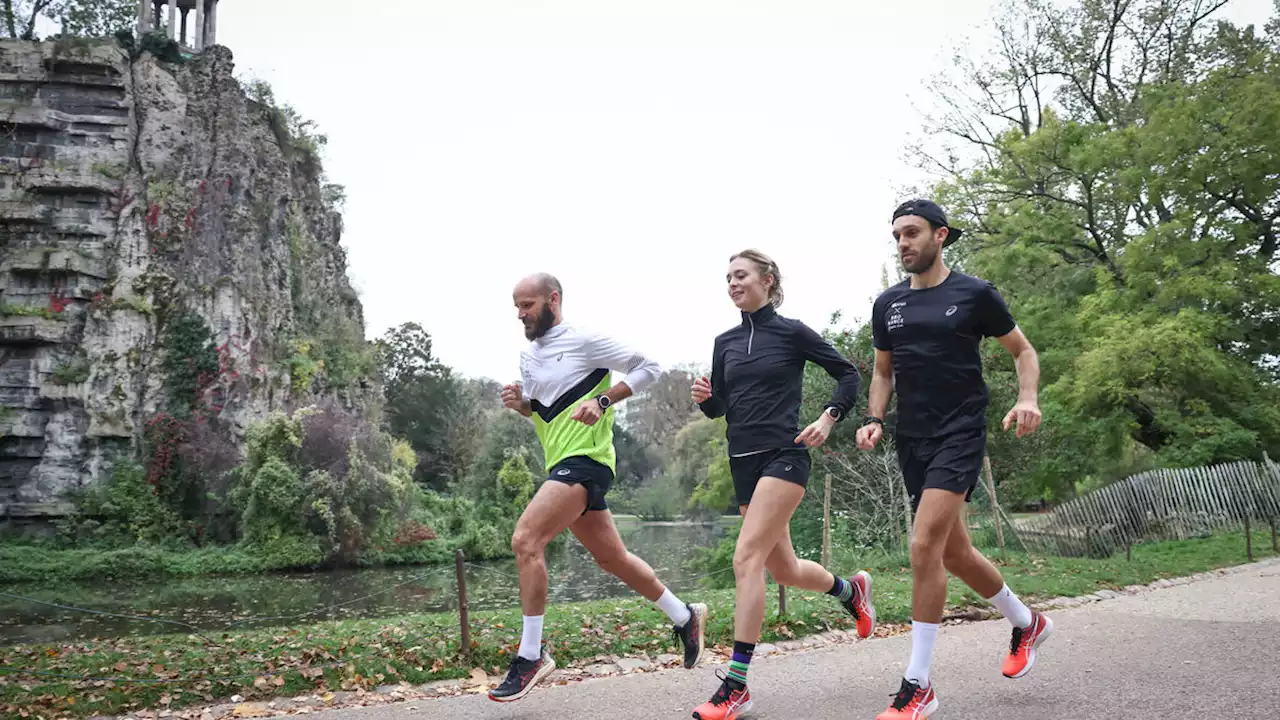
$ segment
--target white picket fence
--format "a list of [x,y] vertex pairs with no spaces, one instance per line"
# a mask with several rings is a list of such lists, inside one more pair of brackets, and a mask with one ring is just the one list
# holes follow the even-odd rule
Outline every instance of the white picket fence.
[[1139,474],[1072,500],[1043,515],[1017,520],[1014,527],[1025,549],[1060,555],[1102,557],[1143,541],[1176,540],[1206,536],[1217,530],[1234,530],[1249,525],[1255,528],[1275,525],[1280,519],[1280,466],[1267,458],[1261,463],[1237,462],[1197,468],[1156,470]]

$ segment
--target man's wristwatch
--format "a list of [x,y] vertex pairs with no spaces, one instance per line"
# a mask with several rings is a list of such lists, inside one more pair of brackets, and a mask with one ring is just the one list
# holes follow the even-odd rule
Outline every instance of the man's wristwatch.
[[837,407],[833,406],[828,406],[824,412],[831,417],[833,421],[839,422],[842,416],[841,411]]
[[596,397],[595,399],[601,410],[607,410],[611,406],[612,402],[608,396],[603,394]]
[[880,424],[882,427],[884,423],[882,419],[871,415],[865,417],[863,421],[863,425],[874,423]]

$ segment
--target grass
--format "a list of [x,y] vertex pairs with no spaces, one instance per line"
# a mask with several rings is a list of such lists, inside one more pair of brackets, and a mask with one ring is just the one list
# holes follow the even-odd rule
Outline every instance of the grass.
[[[372,687],[403,681],[418,683],[466,676],[474,666],[499,675],[519,642],[520,610],[513,609],[472,614],[472,660],[461,657],[457,615],[423,614],[381,619],[352,620],[218,634],[211,644],[192,634],[111,639],[60,645],[21,645],[0,649],[0,668],[19,671],[0,673],[0,716],[85,717],[159,707],[174,709],[239,694],[253,700]],[[1106,560],[1010,555],[1003,559],[993,555],[1011,588],[1029,602],[1187,575],[1245,562],[1244,536],[1238,531],[1195,540],[1137,546],[1130,563],[1122,554]],[[548,608],[545,636],[560,666],[584,666],[608,655],[656,654],[675,651],[666,617],[641,598],[568,604]],[[787,593],[788,615],[777,616],[776,589],[771,588],[763,641],[774,642],[835,628],[852,629],[851,620],[825,595],[793,590]],[[875,599],[881,623],[904,623],[910,618],[910,570],[902,561],[883,557],[867,563],[875,578]],[[707,632],[708,646],[728,646],[732,641],[732,589],[682,593],[685,600],[706,602],[711,609]],[[984,603],[970,590],[952,578],[947,601],[951,612]],[[1269,532],[1254,532],[1255,559],[1272,556]],[[859,565],[839,563],[841,572],[852,573]],[[47,673],[86,679],[56,678]]]
[[[64,549],[35,544],[0,543],[0,583],[23,583],[69,581],[87,581],[97,579],[151,579],[164,576],[189,577],[208,575],[233,575],[315,568],[323,563],[324,555],[316,544],[286,538],[269,547],[252,547],[243,545],[213,546],[196,549],[171,549],[141,546],[112,549],[86,548]],[[388,549],[381,552],[370,550],[362,557],[360,565],[390,566],[453,563],[452,538],[442,538],[409,547]],[[506,553],[473,559],[490,559],[510,556]]]

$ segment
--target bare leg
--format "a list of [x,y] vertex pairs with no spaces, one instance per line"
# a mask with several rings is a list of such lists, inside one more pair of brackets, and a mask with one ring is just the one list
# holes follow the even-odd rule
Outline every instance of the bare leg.
[[911,561],[913,573],[913,604],[912,616],[914,621],[935,624],[940,623],[946,600],[946,569],[943,562],[944,553],[951,533],[955,527],[964,499],[962,494],[934,488],[924,489],[915,520],[915,529],[911,544]]
[[799,559],[796,555],[790,538],[789,522],[783,529],[783,533],[765,562],[765,567],[779,584],[790,586],[812,591],[825,593],[832,589],[834,582],[834,575],[817,562]]
[[738,538],[734,559],[736,585],[735,612],[735,641],[754,644],[759,642],[765,607],[765,583],[763,575],[766,562],[787,530],[792,515],[802,500],[805,490],[802,486],[772,477],[764,477],[759,482],[752,496],[749,511],[744,507],[745,515]]
[[998,569],[972,545],[965,521],[965,513],[962,507],[955,519],[947,540],[943,554],[943,563],[946,570],[960,579],[983,598],[991,598],[1001,591],[1004,585],[1004,581]]
[[572,523],[570,528],[574,535],[592,555],[601,569],[613,575],[650,601],[655,602],[662,596],[665,588],[649,565],[643,560],[627,550],[618,532],[610,511],[590,511]]
[[539,489],[520,518],[513,533],[512,546],[517,561],[522,609],[525,616],[540,616],[544,614],[548,587],[548,577],[544,552],[545,548],[558,534],[571,526],[581,515],[586,505],[586,489],[581,485],[573,485],[547,480]]

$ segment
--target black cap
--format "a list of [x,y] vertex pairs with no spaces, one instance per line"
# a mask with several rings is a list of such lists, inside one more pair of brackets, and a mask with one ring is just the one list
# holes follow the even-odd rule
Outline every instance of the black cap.
[[947,247],[960,239],[964,230],[952,227],[948,223],[945,213],[939,205],[927,199],[913,199],[900,204],[893,214],[893,221],[905,215],[912,215],[921,217],[936,225],[948,228],[947,236],[942,247]]

